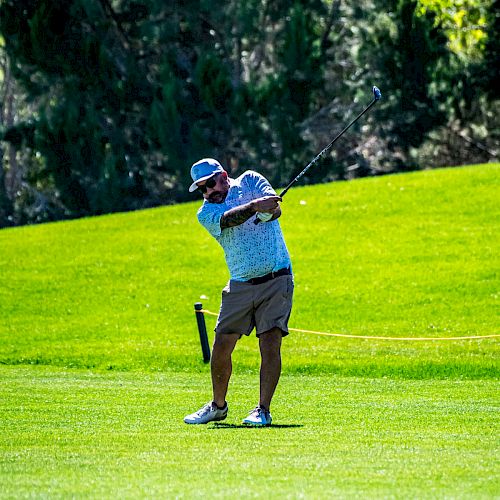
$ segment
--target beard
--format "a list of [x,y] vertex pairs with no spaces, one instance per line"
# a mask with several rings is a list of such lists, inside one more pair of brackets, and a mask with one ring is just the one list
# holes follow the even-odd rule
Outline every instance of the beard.
[[212,192],[208,198],[208,202],[210,203],[214,203],[219,204],[223,203],[227,195],[227,192],[225,193],[217,191],[213,192]]

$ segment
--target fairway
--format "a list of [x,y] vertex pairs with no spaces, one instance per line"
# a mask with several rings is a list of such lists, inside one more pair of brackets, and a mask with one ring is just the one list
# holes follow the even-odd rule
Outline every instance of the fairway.
[[[262,429],[241,428],[240,421],[258,401],[259,348],[254,336],[242,339],[234,354],[234,374],[228,391],[229,415],[224,423],[187,427],[181,419],[210,399],[209,367],[202,362],[193,304],[200,301],[209,311],[218,311],[221,290],[228,277],[221,249],[196,221],[197,202],[130,213],[0,230],[0,498],[265,498],[500,498],[499,333],[500,164],[488,164],[293,188],[283,203],[281,223],[292,259],[296,285],[291,328],[359,336],[353,339],[294,332],[283,343],[283,374],[272,406],[273,427]],[[452,337],[498,335],[480,340],[448,340]],[[214,318],[206,316],[209,338],[213,339]],[[400,340],[413,337],[439,339],[420,342]]]
[[98,374],[86,371],[20,367],[0,369],[3,382],[0,392],[2,496],[19,498],[33,495],[53,498],[70,497],[118,498],[158,497],[281,498],[373,497],[424,498],[493,498],[498,496],[498,387],[495,381],[409,381],[346,377],[284,376],[280,384],[274,407],[277,424],[265,429],[243,428],[239,425],[255,398],[255,376],[240,375],[232,382],[230,411],[227,421],[200,427],[183,425],[184,412],[200,403],[200,391],[207,383],[206,377],[199,374]]

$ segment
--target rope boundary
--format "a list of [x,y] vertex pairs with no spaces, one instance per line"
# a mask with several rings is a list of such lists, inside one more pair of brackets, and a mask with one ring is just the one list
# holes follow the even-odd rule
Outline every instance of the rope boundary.
[[[319,335],[346,338],[366,340],[404,341],[445,341],[468,340],[477,340],[491,338],[496,338],[500,337],[500,334],[492,334],[476,336],[443,337],[397,337],[375,336],[358,335],[323,332],[292,328],[288,329],[295,332]],[[218,316],[218,313],[215,313],[206,309],[195,310],[195,312],[199,312],[213,316]]]

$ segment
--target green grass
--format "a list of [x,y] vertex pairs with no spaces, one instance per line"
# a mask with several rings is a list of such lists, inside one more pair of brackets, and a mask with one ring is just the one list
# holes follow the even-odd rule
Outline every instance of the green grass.
[[38,367],[1,367],[0,418],[0,473],[3,498],[26,498],[32,496],[50,498],[200,498],[205,497],[236,498],[499,498],[499,459],[498,384],[494,381],[410,381],[383,379],[328,377],[294,375],[282,377],[274,407],[276,426],[262,429],[241,428],[239,423],[256,397],[256,376],[240,375],[231,384],[232,401],[227,421],[200,427],[183,425],[182,416],[200,403],[200,394],[208,379],[202,374],[99,373]]
[[[295,188],[285,198],[281,222],[293,262],[296,287],[291,327],[348,334],[395,337],[395,341],[344,339],[294,332],[283,342],[284,373],[273,404],[273,429],[240,429],[239,421],[257,401],[259,356],[255,337],[242,339],[234,355],[235,371],[229,392],[230,414],[224,425],[186,426],[181,419],[209,399],[209,367],[203,364],[193,311],[193,302],[202,301],[207,310],[218,311],[221,289],[228,277],[221,249],[194,219],[199,202],[138,212],[0,231],[0,498],[62,498],[215,497],[342,498],[498,498],[500,494],[498,391],[500,339],[414,342],[397,341],[397,337],[441,337],[499,334],[499,163]],[[210,331],[215,320],[207,316]]]
[[[310,187],[298,187],[290,191],[283,204],[282,225],[293,261],[296,283],[295,303],[290,326],[303,329],[365,335],[442,337],[498,333],[499,315],[499,164],[453,169],[437,170]],[[107,369],[199,370],[199,348],[192,304],[202,299],[205,308],[218,311],[221,290],[228,276],[220,247],[194,219],[199,202],[146,211],[0,231],[0,305],[0,363]],[[495,340],[428,343],[382,342],[325,338],[296,333],[286,341],[286,373],[331,373],[370,376],[485,378],[498,375],[499,343]],[[254,370],[257,362],[255,341],[244,339],[239,350],[239,369]],[[210,331],[214,320],[207,319]]]

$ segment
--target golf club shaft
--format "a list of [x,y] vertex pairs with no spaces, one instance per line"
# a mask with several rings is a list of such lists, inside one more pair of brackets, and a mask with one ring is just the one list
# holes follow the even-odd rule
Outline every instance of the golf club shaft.
[[[337,135],[315,158],[284,188],[284,190],[278,195],[282,198],[288,191],[309,169],[326,151],[328,151],[335,142],[357,121],[374,105],[377,101],[381,99],[381,93],[377,86],[373,86],[372,90],[374,97],[367,107],[360,113]],[[257,224],[261,222],[257,215],[255,219],[254,218],[254,223]]]
[[287,192],[309,169],[324,153],[328,151],[335,142],[358,120],[379,100],[374,98],[370,104],[354,119],[323,149],[294,179],[289,183],[279,195],[282,198]]

